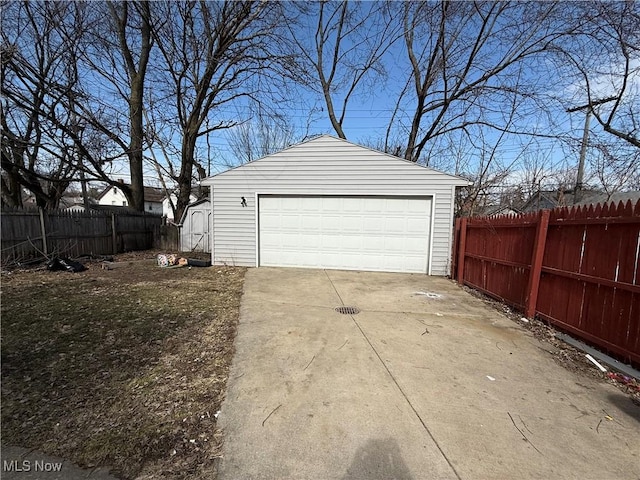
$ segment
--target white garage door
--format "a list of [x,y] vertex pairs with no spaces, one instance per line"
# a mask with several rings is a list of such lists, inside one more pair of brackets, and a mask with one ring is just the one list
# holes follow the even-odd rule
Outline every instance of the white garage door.
[[259,263],[263,266],[281,266],[360,270],[427,273],[431,217],[431,197],[375,197],[292,196],[259,196]]

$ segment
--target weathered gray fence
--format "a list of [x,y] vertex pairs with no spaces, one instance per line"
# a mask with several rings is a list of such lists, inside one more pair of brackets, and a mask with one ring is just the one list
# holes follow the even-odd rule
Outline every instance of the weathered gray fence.
[[148,249],[154,247],[154,232],[158,232],[162,222],[162,217],[141,212],[81,211],[54,211],[14,209],[3,209],[1,215],[1,260],[3,265],[25,262],[35,258],[58,255],[62,256],[75,257],[87,254],[100,255],[113,254],[127,251]]
[[179,240],[179,231],[176,225],[169,224],[164,224],[157,227],[154,231],[154,247],[169,252],[176,252],[180,249]]

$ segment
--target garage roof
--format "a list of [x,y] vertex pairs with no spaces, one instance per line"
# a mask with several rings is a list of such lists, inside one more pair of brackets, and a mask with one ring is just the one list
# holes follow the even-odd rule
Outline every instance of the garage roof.
[[427,172],[447,177],[452,185],[465,186],[472,184],[468,180],[427,167],[387,153],[381,152],[371,148],[359,145],[327,134],[324,134],[319,136],[305,141],[289,147],[278,152],[230,169],[207,178],[200,182],[204,185],[210,185],[214,184],[216,178],[232,175],[238,170],[252,167],[258,163],[263,164],[271,160],[296,162],[324,160],[336,160],[337,157],[335,151],[329,151],[324,157],[319,157],[315,149],[312,154],[310,148],[317,142],[322,142],[326,144],[327,140],[348,147],[352,150],[359,149],[366,153],[365,161],[371,161],[380,160],[398,162],[398,166],[405,168],[409,165],[422,172]]

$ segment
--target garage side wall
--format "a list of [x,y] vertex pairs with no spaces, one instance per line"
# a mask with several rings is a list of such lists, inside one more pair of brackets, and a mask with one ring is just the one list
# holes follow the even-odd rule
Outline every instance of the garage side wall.
[[[212,263],[240,266],[256,266],[257,194],[304,195],[371,195],[394,196],[434,196],[431,268],[432,275],[447,275],[449,267],[452,224],[453,184],[461,181],[454,177],[330,137],[321,137],[211,178],[211,197],[213,208],[212,229],[213,248]],[[242,205],[243,196],[247,206]]]

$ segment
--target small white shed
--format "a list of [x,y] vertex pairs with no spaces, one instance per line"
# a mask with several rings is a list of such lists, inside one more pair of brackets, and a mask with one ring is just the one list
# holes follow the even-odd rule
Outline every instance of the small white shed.
[[466,180],[327,135],[323,135],[274,154],[205,179],[202,183],[209,186],[213,214],[211,228],[212,263],[243,266],[275,266],[420,273],[438,275],[448,275],[450,264],[455,188],[469,184]]
[[211,252],[210,247],[210,234],[209,236],[211,221],[211,204],[209,199],[202,199],[187,206],[180,222],[180,250],[184,252]]

